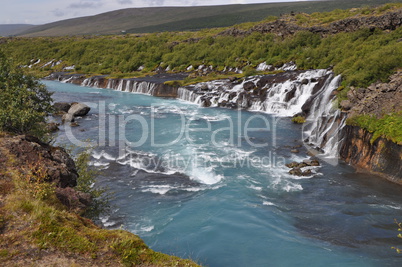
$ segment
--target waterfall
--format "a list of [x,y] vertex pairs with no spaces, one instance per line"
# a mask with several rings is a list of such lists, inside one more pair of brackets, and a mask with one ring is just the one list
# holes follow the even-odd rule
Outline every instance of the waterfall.
[[338,158],[338,147],[341,140],[340,134],[342,129],[345,125],[346,116],[344,116],[338,108],[335,99],[335,95],[333,95],[333,91],[337,89],[341,80],[340,75],[327,80],[327,82],[323,87],[315,98],[311,105],[310,113],[306,120],[304,127],[303,135],[307,137],[306,141],[312,146],[319,149],[325,154],[321,155],[328,158]]
[[185,87],[179,87],[178,90],[177,98],[182,100],[202,105],[201,96],[200,94],[197,94],[197,92]]
[[302,112],[302,106],[317,92],[317,86],[324,79],[328,79],[332,72],[328,70],[322,69],[317,70],[285,72],[274,75],[246,77],[243,81],[235,83],[230,81],[229,79],[212,81],[179,88],[178,93],[178,98],[187,101],[199,104],[202,106],[216,106],[234,108],[239,108],[275,114],[279,116],[293,116]]
[[335,97],[333,91],[337,89],[340,83],[341,76],[334,76],[333,71],[322,69],[317,70],[298,71],[291,71],[274,75],[246,77],[243,81],[235,83],[228,80],[218,80],[179,88],[178,93],[179,99],[195,103],[204,106],[214,106],[247,109],[251,111],[256,111],[270,113],[279,116],[291,117],[298,114],[304,114],[303,106],[309,106],[307,120],[303,128],[303,135],[305,140],[312,146],[318,148],[324,153],[323,155],[329,158],[337,157],[338,146],[340,141],[338,136],[345,123],[345,118],[339,110],[333,101]]

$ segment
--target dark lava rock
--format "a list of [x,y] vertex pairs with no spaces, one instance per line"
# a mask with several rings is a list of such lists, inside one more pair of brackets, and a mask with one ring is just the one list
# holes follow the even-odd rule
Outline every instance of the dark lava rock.
[[244,83],[243,87],[245,91],[249,91],[255,88],[255,84],[253,82],[249,81],[249,82]]
[[342,100],[340,104],[341,108],[344,110],[350,110],[353,106],[351,102],[352,101],[346,100]]
[[302,171],[300,168],[294,168],[290,170],[289,173],[296,176],[309,176],[313,174],[311,170]]
[[71,104],[67,102],[57,102],[53,104],[53,106],[56,112],[61,112],[59,111],[66,112],[66,114],[69,110],[71,106]]

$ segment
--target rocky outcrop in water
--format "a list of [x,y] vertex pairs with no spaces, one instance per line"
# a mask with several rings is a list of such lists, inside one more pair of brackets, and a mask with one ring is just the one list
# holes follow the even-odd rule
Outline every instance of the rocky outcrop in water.
[[359,171],[368,172],[373,172],[393,182],[402,184],[402,146],[383,138],[379,138],[372,143],[371,140],[373,135],[367,131],[356,126],[352,126],[346,125],[342,131],[343,141],[340,150],[340,154],[341,158],[358,169]]

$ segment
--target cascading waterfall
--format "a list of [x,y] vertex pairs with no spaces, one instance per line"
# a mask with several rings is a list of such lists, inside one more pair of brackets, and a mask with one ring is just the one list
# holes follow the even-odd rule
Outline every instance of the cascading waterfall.
[[261,101],[255,101],[249,110],[262,111],[269,113],[276,114],[279,116],[292,116],[302,112],[302,107],[311,96],[312,96],[314,87],[318,84],[317,78],[323,77],[329,73],[327,70],[319,70],[315,71],[309,71],[299,75],[296,80],[288,80],[282,83],[274,84],[269,90],[266,99]]
[[183,87],[179,87],[178,90],[177,98],[185,101],[192,102],[197,104],[201,104],[201,100],[200,99],[201,95],[196,93],[196,92],[189,90]]
[[309,143],[323,151],[325,156],[330,157],[337,157],[337,149],[339,141],[338,135],[343,127],[345,119],[337,108],[335,103],[333,103],[334,96],[332,92],[338,88],[341,78],[340,76],[336,76],[329,70],[322,69],[320,70],[312,70],[299,73],[293,72],[294,76],[284,78],[277,81],[274,79],[270,82],[263,83],[264,76],[255,76],[247,78],[239,84],[234,84],[228,80],[221,80],[193,85],[185,87],[179,87],[177,98],[187,101],[210,107],[218,106],[247,109],[251,111],[267,112],[279,116],[290,117],[298,114],[302,114],[304,105],[310,105],[308,118],[304,128],[304,134],[307,138]]
[[306,136],[309,143],[315,146],[324,152],[324,156],[331,158],[338,157],[338,148],[340,140],[339,135],[342,129],[345,125],[345,118],[337,107],[337,105],[333,91],[337,89],[340,83],[341,79],[340,75],[333,78],[329,79],[320,92],[315,98],[311,106],[310,113],[306,120],[304,135]]

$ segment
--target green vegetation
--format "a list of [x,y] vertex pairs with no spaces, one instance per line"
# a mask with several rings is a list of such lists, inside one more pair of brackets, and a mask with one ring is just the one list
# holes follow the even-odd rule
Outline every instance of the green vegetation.
[[46,116],[52,112],[51,97],[51,93],[32,76],[24,74],[20,69],[13,67],[11,63],[1,51],[0,54],[0,130],[16,133],[29,133],[41,137],[46,131],[44,125]]
[[2,137],[8,135],[0,133],[0,152],[2,156],[0,163],[0,198],[1,202],[0,209],[0,260],[4,266],[18,266],[22,259],[24,265],[47,266],[59,265],[64,266],[75,266],[78,262],[85,263],[78,265],[116,266],[198,266],[190,260],[184,260],[153,251],[147,247],[138,236],[123,230],[108,230],[99,228],[91,221],[72,212],[57,199],[55,192],[55,185],[45,181],[44,177],[46,166],[38,162],[33,166],[25,166],[5,148]]
[[306,122],[306,118],[302,116],[297,116],[292,118],[292,122],[296,123],[297,124],[302,124]]
[[108,192],[106,188],[99,188],[93,186],[96,181],[96,178],[99,173],[97,169],[89,166],[90,159],[90,155],[89,151],[82,151],[76,156],[75,163],[79,177],[76,188],[79,192],[89,193],[92,199],[92,202],[83,215],[89,218],[94,218],[98,217],[102,213],[107,213],[110,207],[109,203],[110,199],[110,192]]
[[[368,6],[364,6],[360,8],[355,8],[348,10],[336,8],[328,12],[315,12],[311,14],[302,13],[296,14],[295,19],[296,17],[296,24],[302,26],[327,25],[332,22],[350,17],[364,16],[371,15],[378,15],[383,13],[389,11],[395,10],[402,7],[402,4],[393,4],[389,3],[377,8],[373,8]],[[344,6],[340,8],[345,8]]]
[[377,118],[371,115],[362,115],[347,119],[347,124],[349,125],[358,126],[374,134],[373,135],[371,140],[371,144],[380,137],[384,137],[398,144],[402,145],[402,111],[396,113],[386,114],[381,118]]

